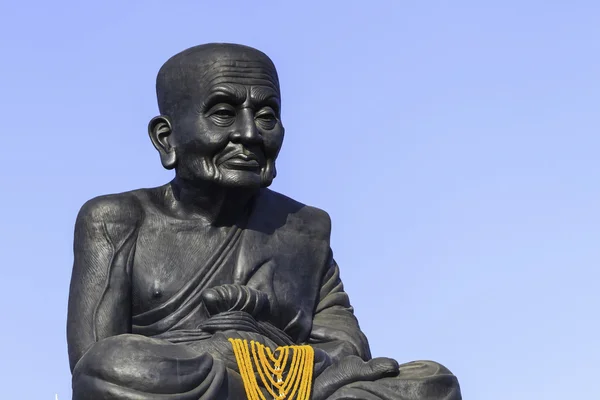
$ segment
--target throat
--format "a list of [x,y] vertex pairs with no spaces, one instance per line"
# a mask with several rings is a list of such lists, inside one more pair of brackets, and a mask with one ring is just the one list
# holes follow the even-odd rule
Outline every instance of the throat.
[[211,225],[218,226],[225,226],[238,225],[246,217],[258,191],[238,188],[228,188],[211,183],[199,184],[192,184],[176,177],[166,188],[164,195],[164,204],[170,214],[179,219],[200,219]]

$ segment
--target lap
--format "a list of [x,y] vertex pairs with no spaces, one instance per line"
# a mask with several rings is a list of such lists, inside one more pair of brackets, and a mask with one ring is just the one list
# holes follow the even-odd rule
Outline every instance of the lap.
[[[245,398],[244,388],[226,335],[218,334],[213,338],[189,344],[175,344],[168,341],[130,334],[124,334],[105,339],[92,346],[75,367],[73,374],[73,400],[93,399],[136,400],[212,400],[232,398]],[[338,365],[331,365],[323,371],[323,384],[338,386],[332,390],[323,390],[324,399],[331,400],[461,400],[460,391],[457,380],[451,372],[440,364],[430,361],[417,361],[396,366],[398,372],[394,375],[371,380],[350,379],[343,361]],[[316,376],[320,375],[320,368],[315,368]],[[339,386],[333,383],[338,380]]]
[[240,386],[235,377],[230,380],[230,373],[223,362],[206,352],[199,352],[189,346],[171,343],[165,340],[155,339],[137,335],[128,334],[111,337],[100,341],[90,348],[77,364],[73,373],[73,400],[101,398],[120,400],[155,399],[207,400],[227,398],[230,390],[238,390]]

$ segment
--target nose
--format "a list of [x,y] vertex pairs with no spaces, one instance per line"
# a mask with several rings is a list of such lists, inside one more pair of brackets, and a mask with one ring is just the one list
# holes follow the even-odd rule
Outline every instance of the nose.
[[252,110],[248,108],[245,108],[237,115],[235,128],[232,132],[230,138],[232,142],[244,144],[248,145],[253,144],[259,144],[262,140],[262,136],[257,128]]

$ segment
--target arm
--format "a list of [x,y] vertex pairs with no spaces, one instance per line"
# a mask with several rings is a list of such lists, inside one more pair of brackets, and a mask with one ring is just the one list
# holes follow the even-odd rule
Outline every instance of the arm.
[[68,306],[67,333],[70,366],[72,370],[83,355],[94,343],[102,339],[131,331],[131,296],[129,266],[129,257],[135,243],[136,226],[141,216],[139,205],[130,198],[120,198],[116,196],[106,196],[91,200],[83,206],[76,220],[74,240],[74,263],[72,273]]
[[318,302],[313,319],[313,326],[310,336],[309,343],[314,347],[320,348],[328,353],[335,361],[349,355],[355,355],[365,360],[369,360],[371,356],[367,338],[360,329],[358,322],[355,316],[347,294],[344,290],[338,266],[330,252],[325,271],[322,279]]
[[382,358],[371,359],[369,345],[366,337],[361,330],[341,281],[337,264],[330,253],[326,270],[322,280],[319,300],[313,320],[313,326],[310,338],[311,345],[327,352],[332,361],[329,366],[317,375],[314,382],[312,398],[316,400],[328,399],[335,392],[346,385],[363,381],[367,382],[398,375],[398,363],[392,359]]

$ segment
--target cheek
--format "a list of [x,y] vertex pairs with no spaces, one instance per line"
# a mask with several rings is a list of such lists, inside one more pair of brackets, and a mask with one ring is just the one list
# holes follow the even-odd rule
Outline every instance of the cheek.
[[272,131],[264,134],[263,137],[264,147],[266,152],[267,157],[272,158],[276,157],[282,145],[283,141],[284,134],[283,129],[275,129]]
[[212,126],[205,130],[201,131],[202,132],[199,136],[203,144],[212,149],[218,150],[222,149],[229,143],[230,139],[230,128],[221,128]]
[[209,156],[216,154],[228,144],[230,135],[229,128],[216,127],[208,121],[201,117],[200,119],[196,120],[192,128],[187,131],[185,143],[181,143],[191,151],[195,152],[193,153]]

